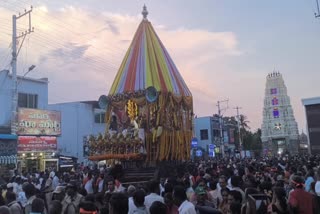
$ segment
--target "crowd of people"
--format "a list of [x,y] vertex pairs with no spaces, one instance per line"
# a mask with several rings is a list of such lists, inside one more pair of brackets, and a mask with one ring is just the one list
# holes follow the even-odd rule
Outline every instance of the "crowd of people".
[[98,168],[82,168],[74,171],[61,173],[53,171],[26,173],[15,173],[8,183],[2,187],[0,199],[0,214],[84,214],[204,214],[208,213],[237,214],[265,213],[276,214],[296,213],[307,214],[320,213],[319,199],[320,195],[320,157],[314,156],[291,156],[287,156],[268,158],[227,158],[191,161],[164,168],[165,172],[158,172],[158,176],[146,183],[125,184],[120,182],[121,178],[115,177],[104,167]]

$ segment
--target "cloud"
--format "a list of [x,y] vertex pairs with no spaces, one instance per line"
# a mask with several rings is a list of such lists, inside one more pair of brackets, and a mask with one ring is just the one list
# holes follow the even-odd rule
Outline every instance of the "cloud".
[[110,20],[106,20],[106,23],[108,27],[111,31],[113,34],[118,35],[120,34],[119,30],[115,23],[114,22]]
[[79,45],[71,43],[66,43],[64,47],[54,49],[49,52],[49,56],[62,60],[66,61],[64,62],[69,62],[76,59],[83,58],[87,49],[91,46],[89,45]]

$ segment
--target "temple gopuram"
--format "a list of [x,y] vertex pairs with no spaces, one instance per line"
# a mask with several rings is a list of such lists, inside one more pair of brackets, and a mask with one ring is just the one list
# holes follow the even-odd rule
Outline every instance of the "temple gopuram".
[[89,160],[108,160],[112,159],[125,160],[144,160],[148,162],[152,162],[168,160],[175,160],[180,161],[190,159],[191,142],[192,134],[193,106],[193,99],[191,93],[164,45],[161,41],[147,17],[148,13],[145,5],[142,12],[143,18],[128,49],[107,96],[101,96],[99,102],[106,108],[106,131],[104,135],[89,138]]

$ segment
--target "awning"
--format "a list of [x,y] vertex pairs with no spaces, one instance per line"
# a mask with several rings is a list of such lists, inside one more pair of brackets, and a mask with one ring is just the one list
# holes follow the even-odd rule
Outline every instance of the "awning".
[[17,139],[17,135],[7,134],[0,134],[0,139],[9,139],[16,140]]
[[17,160],[17,156],[16,155],[12,155],[10,156],[0,156],[0,164],[16,164]]

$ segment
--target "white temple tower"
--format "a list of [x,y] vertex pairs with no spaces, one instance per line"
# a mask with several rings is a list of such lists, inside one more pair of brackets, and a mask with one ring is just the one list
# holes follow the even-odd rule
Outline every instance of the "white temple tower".
[[261,139],[263,143],[264,154],[281,154],[285,152],[289,152],[291,154],[297,153],[299,144],[298,142],[299,136],[298,128],[297,123],[295,120],[289,96],[287,94],[287,89],[281,74],[278,72],[274,72],[267,75],[263,113],[262,134]]

